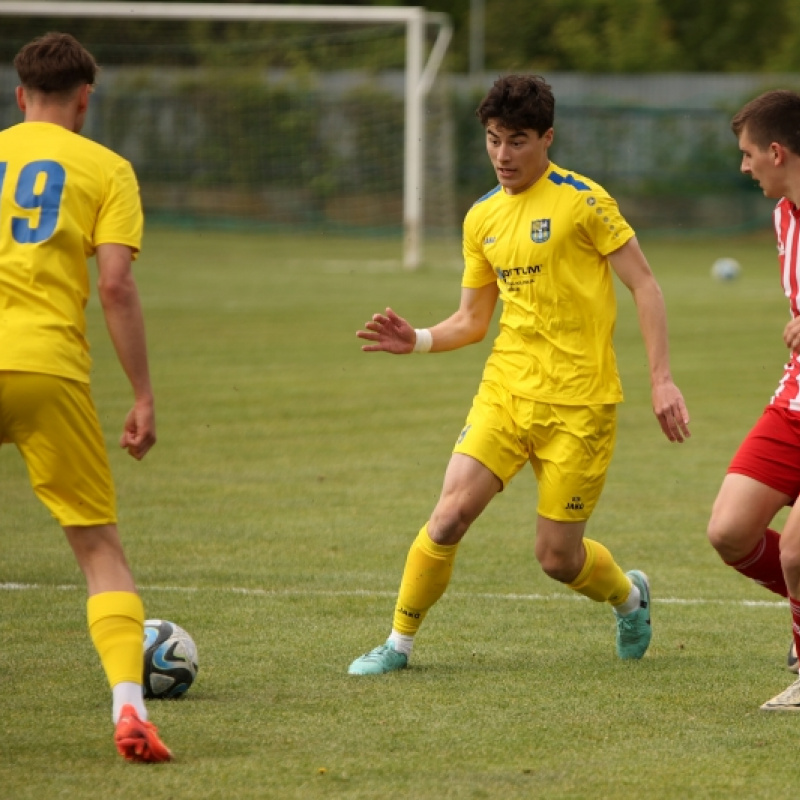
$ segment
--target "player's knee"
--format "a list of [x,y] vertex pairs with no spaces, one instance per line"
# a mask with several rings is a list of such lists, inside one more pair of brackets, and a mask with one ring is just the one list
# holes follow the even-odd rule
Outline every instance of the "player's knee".
[[539,547],[536,553],[537,559],[543,572],[550,578],[563,583],[570,583],[575,579],[580,569],[576,554],[558,549]]
[[473,520],[457,504],[440,504],[435,510],[428,525],[428,532],[431,540],[438,544],[457,544],[465,534]]
[[788,541],[788,537],[781,542],[780,555],[780,561],[783,572],[792,583],[796,582],[800,577],[800,542]]
[[571,583],[575,579],[574,569],[568,569],[565,564],[552,562],[542,563],[540,561],[540,565],[545,574],[552,579],[565,584]]
[[753,546],[751,542],[752,537],[751,532],[744,529],[731,517],[715,511],[712,514],[707,527],[707,537],[711,545],[726,563],[733,563],[748,555]]
[[709,542],[714,549],[718,551],[722,548],[724,549],[728,544],[730,536],[730,530],[728,526],[722,524],[717,515],[713,515],[708,523],[706,533]]

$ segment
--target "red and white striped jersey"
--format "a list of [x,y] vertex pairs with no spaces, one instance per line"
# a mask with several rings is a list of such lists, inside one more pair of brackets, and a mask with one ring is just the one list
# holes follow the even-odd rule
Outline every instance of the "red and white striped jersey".
[[[800,209],[784,197],[777,204],[773,214],[773,218],[777,241],[779,262],[781,273],[781,281],[784,293],[789,300],[791,317],[800,317]],[[794,411],[800,411],[800,358],[797,353],[791,353],[790,359],[785,366],[783,376],[771,400],[771,404]]]

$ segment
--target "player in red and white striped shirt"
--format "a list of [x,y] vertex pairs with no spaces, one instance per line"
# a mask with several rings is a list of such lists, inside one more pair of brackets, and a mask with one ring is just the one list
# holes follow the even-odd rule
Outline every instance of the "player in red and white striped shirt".
[[[800,652],[800,504],[794,504],[800,494],[800,94],[783,90],[766,92],[744,106],[730,123],[742,153],[741,171],[758,182],[766,197],[778,199],[774,214],[782,287],[789,301],[791,317],[782,334],[790,355],[777,388],[766,409],[733,458],[714,505],[708,528],[709,540],[725,562],[744,575],[789,600],[792,616],[794,644]],[[787,689],[760,707],[764,710],[800,710],[800,678]],[[794,506],[780,534],[769,526],[779,510],[788,505]]]

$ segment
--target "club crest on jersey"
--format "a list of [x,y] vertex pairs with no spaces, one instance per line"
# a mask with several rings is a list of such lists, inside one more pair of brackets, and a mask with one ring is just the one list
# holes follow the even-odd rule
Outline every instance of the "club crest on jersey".
[[531,226],[531,238],[534,243],[543,243],[549,240],[550,236],[550,229],[551,219],[540,219],[532,221]]

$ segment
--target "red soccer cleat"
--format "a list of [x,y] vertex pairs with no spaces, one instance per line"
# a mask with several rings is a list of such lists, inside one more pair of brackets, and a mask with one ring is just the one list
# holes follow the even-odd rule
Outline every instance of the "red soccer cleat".
[[114,740],[120,754],[130,762],[153,763],[163,762],[171,760],[172,754],[159,738],[156,727],[151,723],[140,719],[134,707],[127,703],[122,707],[120,716],[116,726]]

